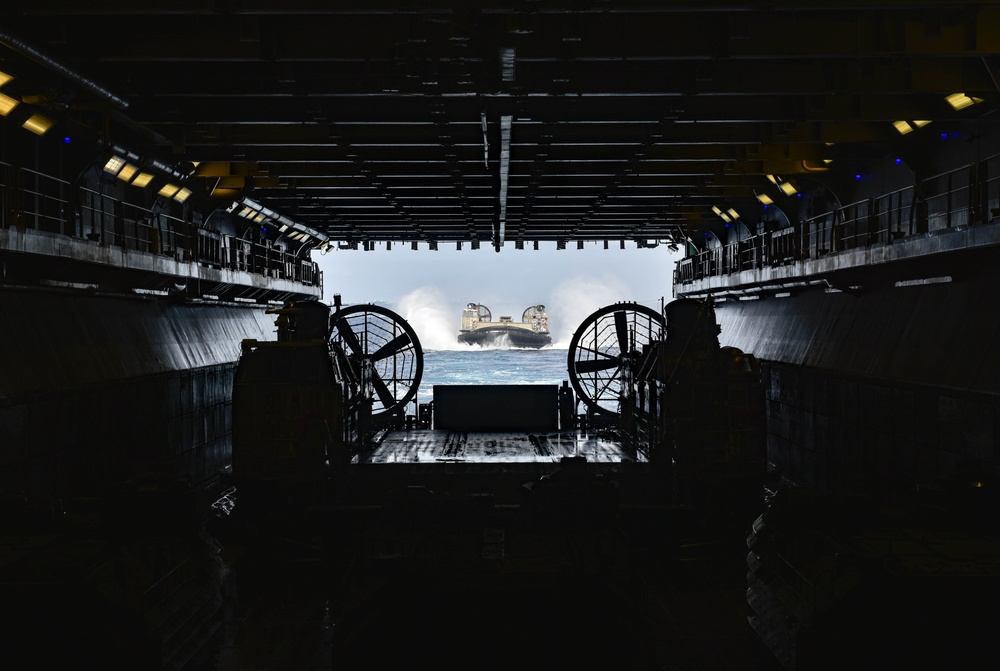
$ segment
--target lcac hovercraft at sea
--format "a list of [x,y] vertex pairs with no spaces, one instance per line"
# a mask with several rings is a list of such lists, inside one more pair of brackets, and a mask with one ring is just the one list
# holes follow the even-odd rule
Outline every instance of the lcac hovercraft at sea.
[[463,311],[458,339],[460,343],[479,345],[489,347],[516,347],[539,348],[552,344],[548,326],[548,317],[543,304],[531,306],[524,310],[520,322],[516,322],[509,316],[502,316],[494,323],[490,310],[482,304],[469,303]]

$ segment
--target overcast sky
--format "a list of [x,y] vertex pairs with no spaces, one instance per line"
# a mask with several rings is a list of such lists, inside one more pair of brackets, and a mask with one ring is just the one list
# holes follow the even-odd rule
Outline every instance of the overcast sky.
[[518,321],[525,308],[541,303],[546,306],[554,347],[567,347],[573,333],[594,310],[619,301],[634,301],[659,310],[661,303],[671,301],[671,280],[675,262],[682,257],[682,252],[672,252],[664,245],[649,249],[638,249],[630,242],[624,250],[613,244],[605,251],[603,244],[587,243],[582,251],[573,246],[557,251],[555,244],[542,242],[538,251],[532,249],[516,250],[510,242],[497,253],[488,244],[474,251],[466,243],[460,251],[452,244],[441,244],[438,251],[429,251],[424,244],[415,252],[409,245],[395,245],[388,251],[383,244],[372,251],[335,249],[326,254],[312,253],[324,274],[324,300],[329,301],[339,292],[345,305],[380,302],[399,313],[413,327],[425,350],[458,349],[457,337],[462,307],[473,301],[487,306],[495,318],[508,314]]

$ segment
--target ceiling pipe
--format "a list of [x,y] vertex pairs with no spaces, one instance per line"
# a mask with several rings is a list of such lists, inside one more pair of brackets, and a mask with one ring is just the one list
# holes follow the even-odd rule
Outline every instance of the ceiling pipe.
[[0,43],[28,58],[58,73],[89,91],[95,95],[113,104],[118,108],[124,110],[130,105],[127,101],[102,87],[93,81],[73,71],[66,66],[39,51],[22,40],[0,30]]
[[500,119],[501,140],[500,157],[500,180],[499,203],[499,227],[495,246],[497,252],[504,243],[506,218],[510,154],[511,132],[513,115],[502,115]]

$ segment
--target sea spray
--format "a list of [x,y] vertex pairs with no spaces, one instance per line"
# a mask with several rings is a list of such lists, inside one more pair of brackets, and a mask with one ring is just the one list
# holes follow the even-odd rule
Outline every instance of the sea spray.
[[424,350],[456,350],[464,347],[456,340],[460,322],[460,311],[453,310],[441,289],[433,286],[422,286],[411,291],[401,298],[396,308],[399,313],[413,328]]
[[563,281],[553,289],[547,309],[555,348],[567,349],[574,333],[589,315],[602,307],[620,301],[627,300],[628,291],[624,284],[615,276],[609,273],[592,276],[576,276]]

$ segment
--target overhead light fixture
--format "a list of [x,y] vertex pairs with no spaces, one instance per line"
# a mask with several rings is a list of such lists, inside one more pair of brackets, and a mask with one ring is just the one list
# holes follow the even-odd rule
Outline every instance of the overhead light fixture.
[[124,158],[117,156],[111,156],[106,163],[103,168],[104,171],[112,175],[117,176],[120,170],[125,166],[126,162]]
[[131,181],[132,185],[145,188],[152,180],[154,176],[149,173],[141,172]]
[[[134,186],[144,188],[154,184],[159,186],[158,195],[183,203],[192,195],[192,190],[176,185],[190,177],[191,171],[183,172],[157,160],[143,157],[118,145],[111,145],[109,157],[103,167],[104,172],[113,175]],[[158,179],[171,180],[159,185]]]
[[902,135],[908,134],[914,130],[927,125],[932,122],[929,120],[901,120],[893,122],[894,128]]
[[[780,176],[768,174],[766,177],[771,183],[775,185],[787,196],[797,193],[797,189],[793,186],[789,180],[783,180]],[[759,195],[757,200],[760,200]]]
[[733,208],[729,208],[726,213],[734,220],[735,220],[739,219],[739,215],[737,211]]
[[[722,210],[717,206],[713,206],[712,209],[713,213],[714,213],[728,223],[734,219],[728,213]],[[736,212],[731,207],[729,212]]]
[[8,116],[11,111],[19,105],[19,101],[7,95],[0,93],[0,115],[4,116]]
[[175,185],[168,183],[159,189],[158,194],[167,198],[173,198],[177,193],[180,189]]
[[777,185],[780,190],[787,196],[790,196],[797,193],[797,189],[788,181],[784,181]]
[[14,77],[6,72],[0,71],[0,86],[4,85],[13,79]]
[[47,131],[53,127],[55,123],[54,121],[38,113],[31,115],[22,125],[22,127],[40,136],[44,135]]
[[982,102],[983,99],[979,98],[971,97],[964,93],[955,93],[945,97],[945,99],[952,108],[956,110],[960,110],[975,104]]
[[[284,232],[289,239],[298,239],[307,240],[314,237],[321,243],[329,240],[328,236],[316,230],[294,221],[246,197],[232,203],[224,210],[229,213],[239,213],[236,215],[255,223],[263,223],[269,220],[279,227],[280,232]],[[288,233],[289,229],[293,232]]]
[[755,194],[759,202],[765,205],[770,205],[774,203],[773,199],[769,197],[765,192],[760,194]]
[[120,169],[116,176],[120,179],[126,182],[130,182],[138,172],[138,167],[126,162]]
[[180,203],[185,202],[192,193],[190,189],[182,188],[170,183],[167,183],[159,189],[158,194],[166,198],[171,198]]

